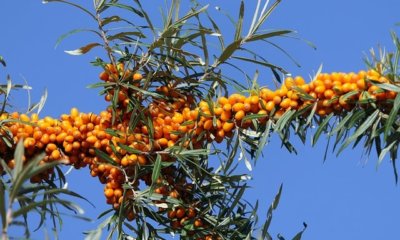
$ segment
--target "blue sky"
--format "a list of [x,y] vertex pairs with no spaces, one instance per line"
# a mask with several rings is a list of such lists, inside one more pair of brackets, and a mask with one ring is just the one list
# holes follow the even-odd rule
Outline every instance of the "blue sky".
[[[326,141],[321,141],[312,149],[309,144],[303,145],[295,141],[299,155],[290,154],[280,147],[280,141],[275,135],[265,148],[263,157],[258,162],[251,174],[253,178],[247,197],[251,202],[260,200],[260,217],[265,213],[281,183],[283,183],[283,193],[280,205],[275,213],[271,230],[272,234],[282,233],[285,237],[289,238],[302,228],[302,223],[306,222],[308,226],[303,239],[310,240],[323,239],[327,240],[342,239],[398,239],[400,235],[398,224],[400,220],[400,209],[397,205],[400,199],[399,187],[395,185],[392,169],[387,159],[376,169],[377,156],[373,153],[369,156],[363,155],[363,149],[346,150],[342,155],[329,154],[327,161],[323,162]],[[86,89],[87,85],[96,82],[99,70],[89,65],[95,56],[102,53],[97,51],[80,57],[67,55],[62,51],[74,49],[87,43],[89,36],[84,34],[71,36],[54,49],[57,38],[71,29],[88,27],[92,26],[89,18],[69,7],[59,4],[50,4],[44,5],[39,1],[5,0],[0,3],[0,54],[6,59],[8,66],[5,71],[11,74],[13,81],[21,83],[26,80],[33,88],[31,94],[34,101],[38,101],[45,88],[48,90],[48,100],[41,115],[59,116],[75,106],[86,112],[99,112],[107,105],[94,89]],[[299,37],[310,41],[318,48],[314,50],[301,40],[283,39],[275,41],[285,49],[301,64],[300,69],[281,53],[260,45],[260,49],[271,62],[283,66],[294,75],[300,75],[307,77],[317,71],[321,63],[325,72],[339,71],[348,72],[366,69],[362,59],[371,47],[384,46],[390,51],[393,47],[389,34],[389,30],[400,31],[394,24],[400,21],[398,17],[399,1],[395,0],[368,1],[356,0],[319,1],[315,0],[293,1],[286,0],[282,2],[263,27],[273,29],[291,29],[297,31]],[[95,218],[100,211],[107,209],[103,196],[102,186],[98,183],[97,179],[91,178],[86,170],[72,172],[69,178],[70,188],[82,194],[95,204],[96,209],[85,203],[81,203],[89,217]],[[59,239],[83,239],[82,231],[94,228],[98,222],[87,223],[67,217]],[[210,2],[210,13],[218,15],[215,5],[234,14],[239,1],[214,0],[200,2]],[[27,102],[24,97],[14,97],[12,102],[22,111],[26,110]],[[256,0],[246,0],[247,16],[245,23],[249,23]],[[271,73],[260,68],[263,83],[270,84]],[[0,79],[4,81],[6,74],[1,68]],[[36,239],[41,239],[42,232],[35,234]],[[152,13],[157,12],[153,5]],[[161,4],[165,1],[155,1]]]

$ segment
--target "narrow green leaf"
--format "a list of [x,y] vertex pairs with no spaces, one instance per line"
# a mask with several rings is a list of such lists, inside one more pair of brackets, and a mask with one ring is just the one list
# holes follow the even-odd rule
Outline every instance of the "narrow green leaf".
[[[257,31],[270,15],[273,11],[278,5],[281,1],[282,0],[276,0],[272,5],[266,12],[262,12],[258,20],[250,29],[248,36],[250,36],[257,32]],[[267,4],[269,1],[266,2],[266,3]]]
[[394,84],[388,83],[380,83],[372,81],[370,81],[372,84],[377,86],[381,88],[386,90],[391,91],[398,93],[400,93],[400,86]]
[[88,52],[95,47],[99,46],[103,46],[99,43],[91,43],[89,44],[88,44],[84,46],[74,50],[67,50],[63,52],[67,52],[65,53],[72,55],[82,55]]
[[7,99],[11,91],[12,87],[12,83],[10,75],[7,75],[7,79],[6,92],[5,98]]
[[394,101],[393,106],[391,110],[388,118],[386,122],[385,121],[384,139],[386,140],[388,135],[390,131],[393,126],[392,126],[396,119],[397,119],[399,110],[400,108],[400,94],[397,94],[397,95]]
[[118,143],[118,146],[122,148],[120,149],[122,149],[128,152],[128,153],[137,154],[142,154],[142,151],[136,149],[125,145],[120,143]]
[[375,123],[375,121],[379,114],[379,109],[378,109],[374,111],[374,113],[369,116],[357,129],[354,134],[347,139],[344,143],[339,150],[337,154],[338,154],[344,150],[350,143],[356,139],[361,135],[369,128],[371,127],[371,125]]
[[0,212],[2,223],[2,229],[5,229],[7,225],[6,211],[5,194],[5,186],[3,181],[0,177]]
[[358,118],[363,116],[366,113],[363,111],[357,111],[352,114],[348,114],[340,121],[339,122],[335,128],[328,134],[331,136],[336,133],[343,130],[344,129],[346,124],[350,121],[350,119],[354,118],[358,119]]
[[140,7],[140,13],[143,15],[147,22],[148,26],[152,31],[155,36],[156,34],[156,32],[154,27],[149,17],[146,12],[143,8],[139,0],[135,0],[133,1],[137,3],[136,4]]
[[234,195],[235,197],[235,198],[231,204],[230,205],[227,211],[228,214],[231,213],[236,206],[240,201],[242,199],[243,195],[244,194],[246,189],[247,189],[247,184],[245,184],[238,189],[240,189],[238,193]]
[[141,32],[137,31],[133,31],[131,32],[121,32],[114,35],[108,36],[107,39],[111,41],[117,39],[124,39],[128,36],[135,36],[141,38],[145,38],[146,36]]
[[105,6],[110,7],[116,7],[118,8],[127,10],[134,13],[138,16],[143,18],[144,16],[142,12],[143,11],[140,11],[129,5],[119,3],[113,2],[115,3],[109,3],[105,4]]
[[223,49],[225,48],[225,45],[223,36],[220,29],[216,23],[210,16],[207,12],[208,19],[210,20],[210,21],[214,29],[217,34],[216,36],[217,36],[220,43],[220,48]]
[[103,9],[104,5],[106,2],[106,0],[95,0],[94,3],[95,1],[95,5],[96,11],[101,11]]
[[234,39],[235,41],[240,39],[242,34],[243,21],[244,13],[244,4],[243,0],[242,0],[240,6],[239,14],[238,19],[235,30],[235,34]]
[[0,57],[0,63],[4,66],[2,67],[6,67],[6,63],[3,57],[1,55]]
[[292,32],[291,30],[275,30],[277,31],[266,32],[268,33],[255,34],[249,37],[244,39],[247,42],[257,41],[260,40],[264,40],[272,37],[283,36],[289,33],[293,33]]
[[294,114],[295,116],[296,111],[294,110],[288,110],[280,117],[276,123],[275,128],[275,130],[279,132],[286,128],[287,125],[286,125],[292,118]]
[[39,164],[40,161],[44,158],[45,154],[43,153],[42,153],[29,160],[27,164],[22,168],[22,172],[21,170],[18,175],[13,176],[12,183],[12,187],[10,191],[9,197],[10,201],[13,201],[17,195],[17,194],[21,189],[23,183],[32,177],[46,170],[50,169],[59,164],[66,163],[68,162],[66,160],[62,160],[50,162],[46,162],[45,164]]
[[305,223],[303,223],[304,227],[303,230],[296,234],[292,239],[293,240],[301,240],[303,234],[307,227],[307,224]]
[[396,140],[394,141],[393,141],[382,149],[379,155],[378,161],[376,167],[377,169],[380,166],[383,160],[387,153],[391,151],[394,146],[398,144],[398,141]]
[[150,194],[152,193],[154,188],[155,184],[159,178],[161,173],[162,164],[162,160],[161,155],[158,154],[156,158],[156,160],[153,167],[152,176],[152,184],[150,192]]
[[61,204],[70,208],[81,214],[84,212],[79,206],[74,203],[70,201],[59,199],[51,199],[47,200],[43,200],[38,202],[34,202],[26,205],[18,209],[12,213],[12,217],[15,218],[19,217],[19,216],[27,214],[27,213],[36,208],[46,206],[49,204]]
[[270,133],[272,126],[272,121],[270,120],[268,120],[266,126],[265,131],[264,131],[258,144],[258,147],[255,154],[255,159],[257,160],[265,146],[266,146],[268,138],[269,138]]
[[226,47],[213,65],[215,67],[216,67],[221,64],[225,62],[228,58],[230,58],[235,51],[239,49],[242,43],[242,39],[238,39],[230,44]]
[[101,25],[102,27],[103,25],[103,27],[108,24],[110,23],[122,21],[121,17],[117,16],[118,15],[112,15],[114,16],[107,17],[103,19],[102,18]]
[[209,6],[209,4],[206,5],[198,10],[194,11],[193,10],[191,11],[183,17],[176,21],[173,26],[174,27],[183,23],[187,20],[193,17],[198,15],[203,12],[207,10]]
[[268,231],[270,225],[272,220],[273,212],[277,207],[279,203],[282,191],[283,185],[284,184],[281,184],[277,194],[276,195],[267,212],[267,218],[262,227],[261,238],[262,239],[268,238],[266,237],[269,236]]
[[103,160],[114,166],[115,166],[119,165],[109,156],[110,155],[106,153],[100,150],[101,149],[94,148],[94,150],[97,156],[98,156]]
[[82,32],[90,32],[95,34],[101,38],[102,37],[100,33],[94,30],[90,29],[74,29],[70,31],[69,31],[66,33],[61,35],[56,41],[55,48],[57,48],[60,43],[66,38],[74,34]]
[[22,170],[23,164],[24,148],[23,139],[21,139],[17,144],[14,154],[15,167],[14,168],[13,174],[13,178],[17,178],[20,174]]
[[43,108],[47,99],[48,93],[46,88],[37,106],[37,113],[39,114]]
[[319,126],[316,132],[312,138],[312,140],[311,145],[314,146],[318,140],[321,134],[326,128],[326,127],[330,120],[334,115],[334,113],[332,113],[325,117],[325,118],[321,124]]
[[312,101],[316,100],[313,96],[309,95],[309,94],[299,87],[297,86],[293,86],[292,89],[299,93],[299,97],[303,100],[308,101]]

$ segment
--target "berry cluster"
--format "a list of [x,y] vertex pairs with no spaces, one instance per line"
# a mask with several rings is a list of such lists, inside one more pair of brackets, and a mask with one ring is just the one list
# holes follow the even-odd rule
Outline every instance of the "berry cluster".
[[[186,206],[161,207],[160,211],[165,213],[170,220],[170,224],[173,229],[181,229],[188,225],[195,229],[201,229],[208,226],[201,214],[202,207],[192,193],[196,186],[188,181],[173,165],[162,169],[156,184],[151,181],[151,167],[157,157],[161,157],[162,161],[174,163],[175,159],[168,149],[176,146],[189,149],[198,149],[208,142],[214,141],[219,143],[232,136],[235,128],[254,128],[254,120],[263,125],[268,119],[276,120],[288,110],[301,110],[312,105],[316,107],[315,113],[322,117],[333,112],[338,115],[358,107],[368,107],[368,104],[376,104],[384,110],[390,110],[392,102],[388,101],[396,97],[397,93],[379,88],[375,83],[390,83],[387,78],[372,70],[355,73],[342,73],[320,74],[311,83],[306,83],[302,77],[286,78],[280,88],[275,90],[264,88],[252,91],[249,97],[236,93],[226,97],[220,97],[214,102],[201,100],[196,103],[196,99],[189,93],[175,88],[173,84],[155,85],[154,94],[149,97],[143,90],[150,82],[140,74],[125,68],[123,64],[114,65],[108,64],[98,78],[108,84],[104,91],[106,101],[112,101],[113,105],[98,115],[91,113],[80,113],[76,108],[72,108],[69,114],[64,114],[58,119],[47,117],[40,119],[37,114],[28,115],[15,113],[1,115],[0,120],[11,119],[3,126],[2,134],[11,137],[14,144],[10,149],[5,142],[0,142],[1,156],[10,168],[14,168],[13,149],[18,141],[23,140],[25,151],[24,161],[43,151],[47,154],[41,162],[55,161],[65,159],[77,169],[88,166],[93,177],[97,177],[101,183],[105,184],[104,193],[107,202],[117,210],[124,204],[126,219],[132,220],[136,217],[135,208],[131,200],[135,199],[135,190],[140,189],[140,182],[155,187],[154,193],[181,200]],[[40,182],[49,178],[53,171],[51,169],[32,178],[31,182]],[[124,190],[123,183],[130,183],[132,189]],[[131,121],[135,115],[146,116],[136,121]],[[218,239],[210,235],[201,239]]]

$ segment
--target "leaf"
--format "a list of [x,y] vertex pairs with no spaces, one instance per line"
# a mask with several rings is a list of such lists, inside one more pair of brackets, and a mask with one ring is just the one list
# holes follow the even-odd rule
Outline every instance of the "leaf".
[[5,67],[6,67],[6,63],[3,57],[1,55],[0,58],[0,63]]
[[50,169],[59,164],[66,163],[68,162],[66,160],[62,160],[50,162],[46,162],[45,164],[39,164],[40,161],[44,158],[45,154],[43,153],[36,156],[32,159],[28,161],[28,162],[22,169],[19,173],[14,175],[12,181],[12,188],[10,191],[9,197],[10,201],[13,201],[17,195],[17,194],[21,189],[23,183],[32,177],[46,170]]
[[275,128],[275,130],[279,132],[285,129],[287,125],[285,125],[293,119],[292,117],[296,114],[296,111],[294,110],[288,110],[280,117],[276,123]]
[[76,204],[70,201],[58,199],[51,199],[49,200],[43,200],[38,202],[34,202],[26,205],[14,211],[13,210],[12,217],[15,218],[16,218],[22,215],[24,215],[31,211],[32,210],[38,207],[42,207],[47,205],[50,204],[56,203],[61,204],[70,208],[81,214],[85,213],[84,212],[82,208],[81,208]]
[[108,24],[113,22],[117,22],[122,21],[121,17],[120,17],[116,15],[108,17],[107,17],[103,19],[102,19],[101,23],[101,27],[102,25],[103,27]]
[[329,114],[326,118],[325,116],[325,118],[321,124],[319,124],[319,126],[317,130],[312,139],[311,145],[314,146],[318,140],[321,134],[326,128],[326,127],[330,120],[334,115],[334,113]]
[[265,131],[264,131],[260,140],[258,144],[258,147],[255,154],[255,159],[258,159],[259,156],[267,143],[268,137],[269,137],[272,126],[272,121],[270,120],[269,119],[266,125]]
[[106,1],[107,0],[95,0],[94,3],[95,3],[95,7],[96,11],[101,11],[104,6],[104,5]]
[[396,119],[397,119],[399,110],[400,108],[400,94],[397,94],[397,95],[394,101],[393,106],[391,110],[388,118],[385,124],[384,129],[385,127],[384,134],[384,139],[386,140],[388,135],[390,131],[393,126],[392,126]]
[[239,40],[241,37],[242,30],[243,24],[244,8],[244,4],[243,0],[242,0],[240,6],[239,14],[238,19],[238,21],[236,25],[235,32],[234,40]]
[[115,7],[122,9],[124,9],[134,13],[138,16],[142,18],[145,16],[143,15],[142,11],[140,11],[128,5],[119,3],[108,3],[106,4],[105,5],[105,6],[110,7],[112,6]]
[[[279,188],[278,192],[275,197],[269,208],[267,212],[267,218],[262,227],[261,238],[261,239],[265,239],[268,235],[269,237],[268,230],[272,220],[273,212],[277,207],[279,203],[282,191],[283,185],[282,183]],[[273,239],[271,238],[270,238],[268,239]]]
[[98,32],[94,30],[90,29],[74,29],[66,33],[61,35],[56,41],[55,48],[57,48],[60,43],[66,38],[74,34],[82,32],[90,32],[94,33],[100,37],[101,39],[101,34]]
[[[244,194],[246,189],[247,189],[247,185],[245,184],[239,188],[239,192],[237,194],[233,194],[231,195],[236,197],[235,198],[230,204],[229,208],[227,210],[227,214],[229,214],[233,211],[236,206],[240,201],[242,199],[243,195]],[[219,226],[221,225],[220,223]]]
[[211,23],[213,27],[215,32],[218,34],[217,36],[219,40],[221,49],[224,49],[225,47],[224,39],[220,29],[219,28],[215,21],[210,17],[208,13],[207,12],[207,16]]
[[114,35],[108,36],[107,39],[111,41],[117,39],[122,39],[126,38],[126,37],[131,35],[134,36],[141,38],[145,38],[145,35],[142,33],[138,31],[134,31],[132,32],[121,32]]
[[[260,17],[259,17],[257,22],[250,27],[249,32],[247,37],[251,36],[252,35],[257,32],[257,31],[265,21],[270,15],[277,6],[281,1],[282,0],[276,0],[270,8],[265,12],[267,5],[269,1],[266,1],[263,11],[261,13]],[[258,11],[256,11],[254,15],[255,16],[259,15],[258,14]],[[254,19],[253,20],[254,22]]]
[[73,50],[68,50],[63,52],[67,52],[65,53],[72,55],[82,55],[88,52],[93,48],[97,46],[102,46],[101,44],[97,43],[92,43],[88,44],[80,48]]
[[305,223],[303,223],[304,228],[303,229],[303,230],[296,234],[292,239],[293,240],[301,240],[301,238],[303,234],[307,227],[307,224]]
[[39,114],[43,108],[47,99],[48,93],[46,88],[38,104],[37,114]]
[[271,32],[259,34],[255,34],[249,37],[244,39],[247,42],[257,41],[260,40],[264,40],[268,38],[285,35],[286,34],[294,32],[290,30],[276,30]]
[[378,161],[376,167],[377,169],[380,166],[386,154],[390,151],[391,151],[394,146],[398,144],[398,141],[392,141],[391,143],[386,146],[386,147],[382,149],[379,155]]
[[21,173],[23,165],[24,149],[23,139],[21,139],[17,144],[14,154],[15,167],[14,168],[13,174],[13,178],[15,178]]
[[372,81],[370,81],[372,84],[377,86],[381,88],[386,90],[391,91],[398,93],[400,93],[400,87],[396,85],[388,83],[379,83]]
[[374,111],[374,113],[369,116],[357,129],[353,135],[349,137],[341,147],[338,152],[338,154],[344,150],[349,144],[361,135],[365,133],[365,132],[371,125],[375,123],[375,121],[379,114],[379,109],[378,109]]
[[106,153],[97,148],[94,148],[94,150],[97,156],[98,156],[103,160],[114,166],[115,166],[119,165],[109,156],[110,155]]
[[161,171],[162,164],[162,160],[161,155],[158,154],[156,158],[156,160],[153,167],[152,174],[152,185],[150,191],[150,195],[153,191],[155,186],[155,184],[159,178]]
[[2,229],[5,229],[7,225],[6,211],[5,194],[5,187],[4,183],[2,179],[0,179],[0,212],[2,223]]
[[128,152],[128,153],[135,154],[142,154],[143,152],[134,148],[128,146],[120,143],[116,144],[122,149]]
[[225,62],[228,58],[230,58],[235,51],[240,48],[240,47],[242,43],[242,39],[238,39],[230,44],[225,48],[221,54],[217,59],[213,65],[215,67],[216,67],[221,64]]

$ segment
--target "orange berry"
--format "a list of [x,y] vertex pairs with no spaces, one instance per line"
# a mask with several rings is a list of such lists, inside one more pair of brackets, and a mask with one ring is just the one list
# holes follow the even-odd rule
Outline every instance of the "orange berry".
[[186,214],[187,217],[190,218],[194,218],[195,217],[197,213],[195,209],[193,208],[189,208]]
[[238,121],[240,121],[244,118],[245,114],[246,113],[242,110],[238,111],[237,111],[235,115],[235,119]]
[[107,198],[111,198],[114,197],[114,190],[110,188],[106,188],[104,192],[104,193]]
[[227,132],[231,131],[234,127],[234,123],[232,122],[224,122],[223,125],[223,129],[226,133]]
[[34,138],[29,137],[25,139],[23,145],[24,143],[24,147],[26,148],[29,148],[34,146],[36,142]]
[[97,141],[97,137],[92,135],[88,137],[87,136],[86,140],[88,143],[93,144]]
[[330,89],[327,89],[324,93],[325,98],[330,99],[335,95],[334,91]]
[[207,119],[204,123],[203,128],[206,130],[210,130],[213,126],[213,120],[211,119]]
[[174,210],[170,210],[170,212],[169,210],[167,214],[168,218],[172,219],[176,217],[176,211]]
[[139,81],[143,78],[142,74],[138,73],[135,73],[133,76],[133,80],[135,81]]
[[224,121],[225,122],[230,120],[231,119],[231,115],[232,115],[230,111],[223,111],[223,112],[220,117],[221,121]]
[[259,102],[259,96],[253,95],[255,96],[251,96],[250,99],[250,103],[253,104],[258,104]]
[[104,71],[99,74],[99,79],[103,80],[104,81],[108,81],[109,77],[109,74],[106,72]]
[[226,111],[231,111],[232,107],[233,106],[229,103],[227,103],[223,105],[223,110]]
[[61,154],[59,150],[57,149],[56,149],[52,151],[51,156],[52,159],[57,160],[61,158]]
[[286,108],[285,109],[290,107],[291,100],[289,98],[285,98],[285,100],[284,98],[280,104],[280,107],[282,108]]
[[186,213],[185,212],[184,208],[182,207],[178,207],[176,210],[176,217],[180,219],[184,217]]
[[275,102],[273,101],[268,101],[265,106],[265,109],[270,112],[275,108]]
[[273,102],[275,103],[275,105],[281,104],[280,103],[282,100],[280,96],[276,96],[273,98]]
[[222,106],[229,103],[228,99],[226,97],[222,97],[218,99],[218,103]]
[[237,102],[239,103],[235,103],[232,107],[232,110],[235,112],[237,112],[244,109],[244,104],[240,102]]
[[201,219],[196,219],[193,224],[195,226],[193,227],[199,228],[203,226],[203,223]]
[[46,152],[50,153],[51,152],[57,149],[57,146],[55,144],[51,143],[47,144],[46,148]]
[[70,115],[72,119],[74,119],[79,116],[79,112],[77,108],[72,108],[70,111]]
[[316,87],[315,87],[314,91],[317,93],[324,93],[324,92],[326,89],[324,85],[320,85]]

